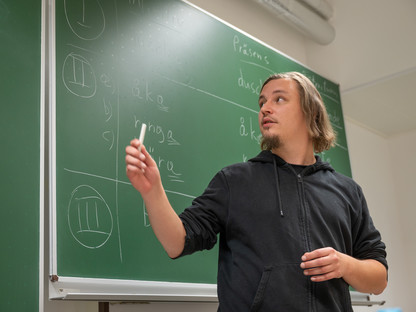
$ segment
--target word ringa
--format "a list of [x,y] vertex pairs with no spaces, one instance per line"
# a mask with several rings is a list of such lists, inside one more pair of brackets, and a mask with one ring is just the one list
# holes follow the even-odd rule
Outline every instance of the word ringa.
[[[181,145],[173,136],[173,131],[171,130],[164,131],[162,126],[154,124],[150,121],[146,122],[148,123],[144,123],[147,125],[147,132],[149,132],[157,135],[158,136],[158,140],[157,142],[161,144],[165,143],[169,145]],[[143,123],[135,116],[134,115],[135,120],[134,125],[135,128],[139,128],[139,126]]]

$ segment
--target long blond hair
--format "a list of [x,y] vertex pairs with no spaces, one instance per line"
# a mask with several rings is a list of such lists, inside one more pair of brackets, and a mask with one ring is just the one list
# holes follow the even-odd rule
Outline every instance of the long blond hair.
[[[329,149],[335,145],[336,135],[330,122],[327,111],[320,94],[312,82],[307,77],[300,73],[296,72],[286,72],[272,75],[262,84],[262,90],[266,84],[272,80],[281,79],[292,79],[297,83],[301,107],[306,119],[306,121],[308,128],[309,134],[312,139],[315,152],[319,153]],[[263,139],[261,145],[262,150],[270,149]]]

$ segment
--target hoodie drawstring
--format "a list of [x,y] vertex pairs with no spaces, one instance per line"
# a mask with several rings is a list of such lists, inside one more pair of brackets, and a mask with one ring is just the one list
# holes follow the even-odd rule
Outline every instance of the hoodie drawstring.
[[283,209],[282,204],[280,192],[279,181],[278,173],[277,168],[276,159],[274,158],[273,157],[274,171],[276,186],[278,201],[278,203],[280,211],[281,218],[282,217],[284,217]]

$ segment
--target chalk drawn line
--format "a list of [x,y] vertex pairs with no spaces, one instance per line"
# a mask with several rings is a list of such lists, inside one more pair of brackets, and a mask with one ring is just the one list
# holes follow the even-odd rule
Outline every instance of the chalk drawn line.
[[[127,185],[131,185],[131,183],[117,179],[107,177],[93,174],[79,171],[66,168],[64,168],[65,171],[76,174],[88,176],[99,179],[106,180],[112,182],[119,183]],[[183,193],[170,190],[165,190],[166,193],[168,193],[185,197],[187,198],[194,199],[197,197],[195,196]]]
[[209,92],[208,91],[197,88],[185,83],[181,82],[175,80],[165,76],[160,76],[163,78],[171,82],[188,88],[193,90],[204,94],[215,98],[238,107],[254,113],[258,115],[258,111],[246,107],[233,101],[226,99]]
[[258,64],[254,62],[251,62],[240,59],[241,62],[244,63],[257,67],[264,69],[272,74],[276,73],[274,72],[276,71],[271,70],[271,69],[264,66]]

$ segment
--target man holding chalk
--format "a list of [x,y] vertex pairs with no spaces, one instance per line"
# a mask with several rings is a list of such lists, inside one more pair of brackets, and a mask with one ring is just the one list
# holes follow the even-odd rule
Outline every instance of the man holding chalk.
[[379,294],[384,290],[387,284],[387,266],[385,246],[371,219],[361,188],[351,179],[339,174],[327,163],[313,154],[329,149],[334,143],[335,137],[320,95],[309,79],[298,73],[293,72],[271,76],[263,85],[259,99],[259,126],[262,134],[261,153],[247,162],[225,167],[213,178],[202,195],[195,200],[179,217],[172,208],[163,188],[158,168],[140,140],[133,140],[126,150],[127,175],[133,186],[142,194],[153,230],[170,257],[174,258],[215,246],[220,232],[218,279],[219,311],[329,311],[352,311],[348,285],[361,292]]

